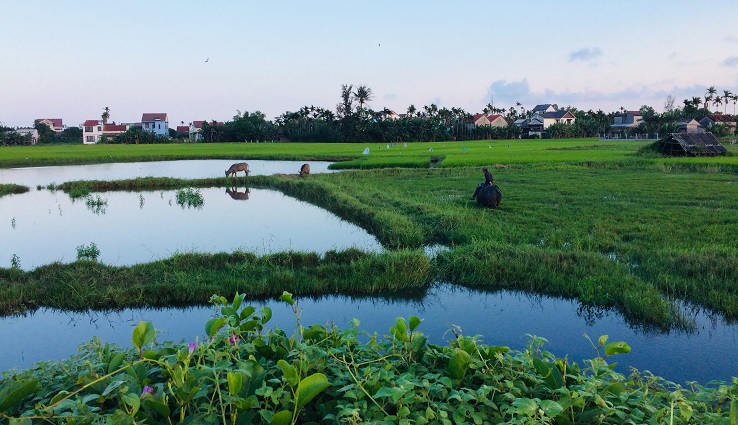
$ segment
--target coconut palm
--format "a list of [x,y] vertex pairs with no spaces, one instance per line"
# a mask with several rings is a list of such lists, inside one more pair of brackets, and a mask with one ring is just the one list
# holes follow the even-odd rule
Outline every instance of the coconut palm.
[[738,102],[738,94],[733,94],[731,97],[732,102],[733,100],[734,106],[734,116],[736,113],[736,102]]
[[722,97],[717,95],[713,101],[713,105],[715,105],[717,111],[715,112],[719,113],[719,107],[723,102]]
[[407,109],[407,116],[410,117],[414,116],[415,112],[416,112],[416,108],[413,103]]
[[359,104],[359,107],[362,111],[364,108],[364,104],[373,100],[373,94],[372,90],[368,87],[364,85],[361,85],[356,88],[356,91],[353,93],[354,97]]
[[105,125],[110,116],[110,109],[106,106],[102,115],[101,116],[103,125]]
[[709,106],[709,105],[713,100],[717,92],[714,86],[711,86],[707,89],[704,101],[705,107],[705,108],[709,108]]
[[724,107],[724,113],[727,114],[727,105],[732,98],[732,94],[734,94],[729,90],[724,90],[723,93],[723,101],[725,106]]
[[700,108],[700,104],[702,104],[702,100],[700,96],[697,96],[692,98],[692,103],[696,108],[698,111]]

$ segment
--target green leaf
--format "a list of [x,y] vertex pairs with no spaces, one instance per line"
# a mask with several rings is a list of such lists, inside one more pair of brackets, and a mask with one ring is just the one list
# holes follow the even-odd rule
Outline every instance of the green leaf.
[[464,377],[468,368],[470,362],[471,356],[465,351],[458,349],[456,349],[454,354],[449,361],[448,372],[451,378],[460,380]]
[[598,343],[600,347],[604,346],[606,343],[609,337],[608,335],[601,335],[598,340]]
[[158,414],[163,417],[168,418],[170,415],[170,410],[167,404],[162,402],[160,399],[153,397],[147,397],[142,400],[142,404],[145,410],[149,412],[154,412]]
[[8,424],[11,425],[32,425],[32,420],[29,418],[10,418]]
[[297,398],[296,403],[298,408],[302,408],[324,390],[330,387],[330,384],[325,374],[320,373],[316,373],[309,376],[300,381],[297,390]]
[[126,382],[122,380],[118,380],[110,383],[107,387],[101,394],[104,398],[106,396],[123,384]]
[[108,365],[107,372],[111,373],[116,370],[122,365],[123,361],[125,358],[125,353],[120,352],[120,353],[115,354],[111,359]]
[[390,327],[390,331],[395,338],[399,341],[403,341],[403,342],[407,340],[407,324],[404,318],[398,317],[396,320],[395,326]]
[[533,417],[537,412],[538,405],[534,400],[527,398],[518,398],[511,404],[516,408],[518,412],[524,415],[529,417]]
[[551,400],[544,400],[540,402],[540,406],[548,417],[554,418],[560,414],[564,409],[560,404],[555,401]]
[[242,303],[245,297],[245,294],[240,294],[236,291],[232,304],[232,308],[237,311]]
[[240,320],[244,320],[248,318],[255,312],[255,308],[252,306],[247,306],[241,311],[240,316]]
[[222,318],[215,318],[211,319],[206,323],[205,328],[206,333],[209,337],[213,337],[227,322],[227,319],[220,317]]
[[239,316],[237,310],[231,307],[227,306],[221,308],[221,315],[225,317],[231,317],[229,318],[239,319]]
[[132,342],[134,346],[139,349],[152,341],[155,335],[155,330],[151,322],[147,322],[141,321],[136,327],[133,332],[132,337]]
[[240,392],[243,384],[243,375],[240,373],[229,371],[227,375],[228,386],[230,395],[234,396]]
[[279,298],[280,300],[285,302],[289,304],[290,305],[294,305],[294,301],[292,297],[292,294],[286,291],[284,291],[282,295]]
[[273,415],[270,423],[274,425],[286,425],[292,423],[292,412],[286,410],[282,410]]
[[266,324],[272,317],[272,309],[269,307],[263,307],[262,310],[262,324]]
[[137,413],[140,407],[141,400],[137,394],[129,393],[122,397],[123,402],[130,406],[134,415]]
[[299,377],[296,368],[294,367],[286,361],[281,358],[277,363],[278,366],[282,371],[287,381],[291,387],[297,386],[299,382]]
[[421,319],[416,316],[411,316],[410,319],[410,329],[411,333],[413,331],[419,326],[422,321]]
[[41,388],[39,381],[32,379],[27,379],[29,380],[8,381],[0,387],[0,413],[7,413],[12,406],[20,403],[24,398],[40,390]]
[[604,349],[606,356],[616,355],[621,354],[628,354],[631,350],[630,346],[624,342],[613,342],[606,345]]

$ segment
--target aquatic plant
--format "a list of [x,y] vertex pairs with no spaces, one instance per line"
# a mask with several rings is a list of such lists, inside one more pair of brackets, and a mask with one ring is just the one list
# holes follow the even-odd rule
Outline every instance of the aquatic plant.
[[202,195],[199,190],[190,188],[186,188],[181,190],[177,190],[175,195],[177,204],[184,208],[184,207],[188,207],[201,208],[204,204],[204,199]]

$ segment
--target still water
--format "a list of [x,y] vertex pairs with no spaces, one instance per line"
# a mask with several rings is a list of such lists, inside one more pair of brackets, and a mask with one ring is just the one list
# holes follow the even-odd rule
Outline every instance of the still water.
[[[83,200],[72,201],[66,194],[34,188],[74,180],[111,180],[150,176],[186,178],[220,177],[233,161],[209,160],[69,166],[0,170],[0,182],[22,184],[33,188],[29,193],[0,197],[0,267],[9,267],[14,255],[26,271],[54,261],[70,262],[76,259],[76,247],[93,243],[100,249],[100,261],[114,265],[127,265],[170,257],[177,252],[228,252],[239,249],[260,254],[288,250],[319,252],[353,247],[369,251],[382,250],[375,237],[321,209],[273,191],[237,188],[238,194],[219,189],[197,189],[203,205],[179,204],[176,191],[120,192],[94,193],[90,204]],[[543,348],[577,362],[597,355],[583,333],[595,340],[606,333],[612,341],[624,340],[632,346],[632,353],[611,358],[620,373],[628,373],[629,367],[650,371],[674,382],[726,380],[738,375],[738,327],[695,309],[687,313],[694,323],[692,331],[663,333],[632,328],[615,312],[583,310],[577,302],[505,291],[490,293],[440,284],[421,294],[403,297],[358,298],[333,295],[314,299],[299,299],[303,324],[333,322],[345,328],[353,317],[360,320],[362,331],[386,333],[396,317],[416,315],[424,319],[420,329],[436,344],[450,337],[452,325],[459,326],[465,335],[482,335],[485,343],[524,349],[530,335],[545,337],[550,342]],[[140,320],[150,320],[161,333],[158,340],[191,341],[203,335],[204,324],[213,314],[212,306],[163,309],[130,309],[113,312],[72,313],[43,309],[24,316],[0,318],[0,370],[29,367],[39,360],[63,359],[75,353],[79,345],[98,335],[102,340],[129,348],[132,329]],[[302,161],[248,161],[253,174],[296,174]],[[271,325],[294,331],[294,315],[281,303],[267,302],[276,311]],[[313,173],[328,172],[328,163],[309,162]]]
[[[510,291],[486,292],[440,284],[412,297],[386,297],[364,298],[332,295],[319,298],[296,298],[302,311],[302,325],[334,323],[341,328],[348,328],[352,319],[359,318],[361,330],[371,333],[388,334],[395,318],[416,315],[424,320],[419,329],[428,336],[432,343],[441,343],[453,337],[452,325],[458,326],[465,335],[480,335],[484,343],[507,346],[517,350],[524,350],[531,334],[544,337],[549,341],[542,349],[577,362],[595,357],[596,351],[585,338],[585,333],[595,341],[600,335],[608,334],[611,341],[627,341],[633,349],[631,353],[610,358],[610,362],[618,362],[616,370],[627,375],[631,367],[649,371],[674,382],[697,381],[704,384],[713,379],[728,381],[738,373],[736,326],[722,323],[699,312],[694,313],[695,327],[693,332],[652,333],[630,328],[617,313],[599,312],[595,315],[581,310],[578,303],[557,298],[532,296]],[[205,322],[215,314],[213,306],[158,309],[128,309],[119,311],[74,313],[43,309],[26,316],[8,317],[0,319],[0,352],[0,370],[28,367],[40,360],[63,359],[77,352],[79,344],[90,341],[93,335],[122,347],[131,348],[131,331],[140,320],[152,321],[159,332],[157,341],[203,341]],[[290,308],[283,302],[249,303],[258,308],[265,305],[274,309],[274,316],[268,327],[279,327],[292,334],[295,328],[295,318]]]

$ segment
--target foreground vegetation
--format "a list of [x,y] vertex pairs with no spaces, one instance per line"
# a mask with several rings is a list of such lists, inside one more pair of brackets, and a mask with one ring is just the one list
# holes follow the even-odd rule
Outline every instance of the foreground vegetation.
[[17,374],[5,374],[0,384],[0,416],[12,424],[153,423],[287,424],[306,423],[414,423],[418,424],[503,423],[519,424],[538,423],[575,424],[605,423],[734,424],[738,421],[738,381],[711,388],[694,385],[688,390],[649,374],[624,376],[613,371],[607,358],[629,352],[628,345],[602,336],[592,343],[596,358],[580,365],[543,350],[544,339],[532,337],[526,350],[517,352],[502,346],[482,345],[476,338],[458,335],[445,346],[430,344],[422,332],[421,318],[397,318],[386,335],[362,335],[357,326],[345,330],[317,325],[300,327],[300,310],[290,293],[283,293],[280,298],[292,306],[298,327],[292,337],[279,329],[265,330],[273,313],[268,307],[259,311],[244,304],[244,296],[237,294],[232,301],[214,295],[211,300],[221,313],[205,325],[205,341],[155,343],[154,324],[141,321],[132,334],[133,349],[123,349],[94,340],[70,361],[39,364],[36,368]]

